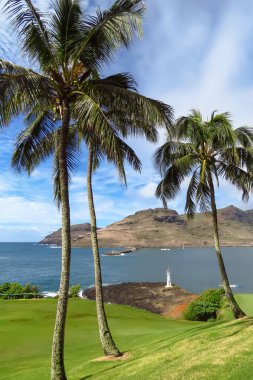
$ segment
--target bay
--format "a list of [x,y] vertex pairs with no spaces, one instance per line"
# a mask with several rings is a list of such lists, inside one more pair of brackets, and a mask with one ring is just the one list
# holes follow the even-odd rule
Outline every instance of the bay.
[[[208,288],[217,288],[221,284],[216,256],[213,248],[179,248],[166,251],[156,248],[142,249],[124,256],[104,256],[105,252],[110,251],[110,248],[102,248],[101,257],[104,284],[113,284],[125,282],[139,282],[143,281],[156,282],[166,282],[166,270],[169,266],[172,273],[172,282],[178,284],[192,292],[198,293]],[[0,283],[9,282],[31,283],[39,286],[41,291],[58,291],[59,281],[61,261],[61,249],[53,246],[38,245],[33,243],[0,243]],[[232,290],[241,293],[253,293],[253,278],[252,274],[253,264],[253,247],[224,247],[222,250],[229,278],[231,284],[241,285],[241,287]],[[76,248],[72,250],[71,275],[71,284],[81,284],[82,289],[92,286],[94,282],[93,261],[91,249],[87,248]]]

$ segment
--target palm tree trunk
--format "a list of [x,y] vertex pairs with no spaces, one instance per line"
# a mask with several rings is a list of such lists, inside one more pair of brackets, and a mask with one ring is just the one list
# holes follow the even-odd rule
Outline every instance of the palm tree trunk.
[[69,197],[68,180],[67,157],[66,150],[67,146],[70,117],[70,111],[68,102],[64,100],[62,107],[62,125],[58,148],[59,160],[60,185],[62,220],[62,261],[60,285],[56,316],[55,325],[52,348],[51,371],[51,380],[67,380],[64,364],[64,345],[65,327],[68,299],[70,269],[71,247],[70,224],[70,214]]
[[99,252],[97,234],[97,229],[96,218],[93,195],[92,184],[92,175],[93,157],[93,153],[91,147],[89,147],[88,163],[87,176],[87,191],[89,208],[91,224],[91,241],[94,259],[95,279],[96,303],[98,325],[99,329],[100,339],[105,355],[111,355],[116,357],[121,356],[121,354],[116,345],[112,337],[108,324],[105,312],[103,298],[102,278]]
[[208,174],[208,180],[210,189],[211,201],[211,205],[213,221],[214,239],[215,249],[221,275],[223,285],[226,297],[232,310],[233,314],[236,319],[241,318],[246,316],[239,306],[234,297],[232,291],[230,287],[229,282],[224,263],[221,251],[219,238],[218,221],[216,204],[214,188],[212,179],[210,171]]

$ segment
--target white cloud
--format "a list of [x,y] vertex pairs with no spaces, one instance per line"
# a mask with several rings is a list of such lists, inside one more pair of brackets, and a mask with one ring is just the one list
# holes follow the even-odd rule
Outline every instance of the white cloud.
[[[145,32],[143,40],[134,42],[131,51],[117,56],[117,63],[109,68],[110,73],[118,71],[132,71],[139,82],[141,91],[147,95],[164,101],[173,106],[177,116],[187,114],[191,108],[197,107],[207,118],[215,108],[221,112],[231,111],[236,126],[253,123],[253,76],[251,67],[252,55],[251,39],[253,32],[253,4],[251,0],[240,2],[236,0],[216,0],[204,2],[200,0],[161,0],[157,1],[147,0],[147,12],[144,25]],[[9,160],[5,162],[4,171],[1,165],[0,186],[0,240],[5,240],[3,237],[16,235],[15,240],[26,237],[43,235],[60,226],[60,216],[52,201],[51,172],[48,166],[43,166],[34,172],[30,180],[26,176],[18,177],[9,172]],[[161,207],[161,202],[154,197],[155,188],[160,179],[159,175],[153,168],[152,155],[157,146],[140,139],[128,139],[129,143],[136,151],[143,162],[142,175],[137,174],[127,166],[128,189],[119,184],[117,174],[111,165],[103,164],[93,178],[95,201],[99,225],[105,225],[139,210],[154,207]],[[89,220],[86,190],[85,167],[72,178],[71,191],[72,223],[81,223]],[[0,36],[0,56],[14,60],[18,63],[22,62],[21,57],[18,53],[15,36],[11,33],[6,15],[0,12],[1,31]],[[222,183],[217,195],[217,200],[219,207],[232,203],[243,208],[253,208],[253,200],[247,204],[242,203],[240,193],[230,185]],[[14,127],[10,138],[8,129],[1,136],[1,159],[9,155],[12,148],[13,138],[16,132]],[[179,196],[167,205],[183,213],[187,184],[185,180]],[[98,2],[103,9],[112,4],[114,0],[83,0],[81,4],[90,6],[93,13]],[[35,0],[35,4],[44,10],[48,10],[50,1]],[[162,132],[158,145],[163,142]]]
[[154,197],[157,186],[157,184],[153,182],[150,182],[140,189],[139,192],[138,192],[141,197],[146,198],[152,198]]
[[72,190],[78,190],[85,189],[86,187],[86,180],[85,176],[74,176],[73,178],[72,176],[70,188]]
[[5,196],[0,198],[0,208],[1,212],[0,217],[0,242],[5,240],[4,232],[7,231],[16,230],[18,235],[18,230],[27,231],[36,231],[36,235],[42,237],[60,225],[60,215],[56,207],[52,204],[41,201],[29,200],[23,197],[17,196]]

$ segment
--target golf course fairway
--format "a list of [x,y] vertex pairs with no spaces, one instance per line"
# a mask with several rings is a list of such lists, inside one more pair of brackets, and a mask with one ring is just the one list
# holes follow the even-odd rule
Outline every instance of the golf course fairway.
[[[126,360],[108,361],[93,361],[103,355],[99,340],[94,302],[77,299],[70,299],[66,330],[65,353],[66,372],[69,380],[86,379],[141,379],[150,380],[161,379],[188,379],[233,379],[238,380],[253,379],[253,318],[249,317],[238,321],[233,320],[207,323],[169,320],[161,316],[125,306],[107,305],[106,309],[111,330],[119,348],[128,354]],[[51,346],[56,306],[56,300],[0,300],[0,379],[7,380],[15,379],[24,380],[46,380],[50,378],[50,364]],[[249,316],[253,315],[253,295],[238,295],[237,300]],[[230,313],[226,311],[226,318],[230,319]]]

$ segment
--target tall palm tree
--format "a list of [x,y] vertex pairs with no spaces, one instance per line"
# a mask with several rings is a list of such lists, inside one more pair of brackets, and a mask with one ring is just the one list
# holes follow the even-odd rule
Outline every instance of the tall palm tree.
[[[105,355],[121,356],[121,353],[117,347],[112,337],[109,327],[105,311],[103,298],[102,277],[100,258],[97,233],[97,225],[93,193],[92,182],[92,173],[98,167],[98,162],[104,155],[104,154],[94,141],[88,145],[87,185],[87,193],[91,226],[91,244],[93,253],[94,261],[95,281],[96,301],[97,317],[100,336],[100,339]],[[108,161],[113,161],[120,170],[123,165],[124,156],[127,156],[127,160],[131,163],[136,170],[140,170],[140,162],[131,149],[122,141],[118,138],[116,150],[114,150],[112,160],[107,156]]]
[[[104,64],[110,62],[116,49],[123,45],[128,47],[134,36],[135,32],[140,35],[144,6],[142,0],[117,0],[108,11],[102,12],[99,8],[95,16],[84,18],[80,4],[78,0],[55,0],[52,6],[52,14],[46,14],[37,9],[30,0],[6,0],[6,9],[12,21],[12,26],[18,33],[22,51],[32,62],[37,71],[18,66],[3,59],[0,60],[0,125],[6,125],[15,117],[24,113],[33,113],[36,109],[36,117],[33,121],[33,127],[36,137],[32,145],[26,147],[32,152],[34,145],[39,144],[42,137],[52,132],[52,128],[58,128],[57,148],[61,201],[62,225],[62,267],[59,293],[52,349],[51,379],[66,379],[64,364],[64,338],[68,296],[71,248],[70,231],[69,183],[69,166],[73,164],[68,158],[68,142],[70,134],[70,121],[76,117],[75,106],[81,106],[81,112],[84,124],[89,122],[102,128],[105,123],[95,98],[106,97],[111,90],[104,81],[98,79],[95,84],[90,78],[92,70],[100,68]],[[165,107],[160,103],[150,101],[143,104],[144,112],[153,112],[154,119],[165,120]],[[126,105],[129,113],[137,107],[132,98],[133,102]],[[114,97],[120,105],[122,94],[118,90]],[[52,122],[56,113],[60,119],[60,124]],[[39,156],[35,158],[39,161]]]
[[[110,100],[107,95],[104,99],[105,104],[98,104],[105,121],[101,128],[101,123],[85,125],[83,121],[80,102],[76,111],[78,115],[76,125],[70,127],[67,151],[67,157],[69,181],[72,173],[76,170],[80,154],[79,140],[84,140],[89,150],[87,174],[87,190],[91,222],[91,238],[94,260],[97,315],[101,342],[105,354],[119,356],[120,352],[113,341],[106,318],[103,302],[102,285],[102,279],[96,229],[96,219],[91,182],[92,170],[96,169],[102,159],[106,159],[115,165],[122,180],[126,184],[126,178],[124,166],[125,160],[136,170],[140,170],[141,164],[134,151],[121,139],[131,134],[144,136],[150,141],[157,141],[157,126],[159,119],[154,118],[154,112],[145,113],[145,106],[149,106],[150,102],[160,107],[160,103],[144,97],[136,92],[136,83],[129,74],[118,74],[104,79],[104,81],[111,84],[110,92],[112,104],[120,109],[109,110]],[[55,197],[58,207],[61,203],[61,198],[59,174],[59,156],[58,152],[59,136],[59,130],[51,128],[47,131],[48,126],[54,122],[58,116],[45,112],[38,122],[37,110],[36,108],[29,113],[26,119],[28,125],[26,129],[21,132],[16,140],[15,149],[12,160],[12,166],[18,170],[26,170],[30,174],[35,167],[44,159],[54,153],[53,169],[54,177],[54,187]],[[122,89],[129,90],[122,94],[121,101],[128,101],[132,99],[139,104],[137,108],[131,110],[131,114],[127,116],[127,110],[122,111],[121,106],[115,102],[115,89]],[[171,123],[172,111],[171,107],[163,105],[165,111],[164,122],[168,128]]]
[[[157,125],[151,125],[154,120],[150,119],[150,114],[145,114],[141,105],[136,108],[135,112],[129,115],[125,112],[124,108],[114,109],[110,109],[109,105],[103,104],[102,108],[108,124],[106,134],[101,134],[101,131],[91,128],[79,128],[80,133],[86,142],[88,149],[87,186],[87,191],[91,225],[91,242],[94,259],[95,279],[96,303],[100,338],[105,354],[110,355],[119,356],[120,354],[113,340],[109,329],[104,307],[103,298],[102,277],[98,242],[96,216],[93,196],[92,181],[92,173],[97,167],[102,159],[104,158],[115,165],[122,180],[126,185],[126,176],[124,166],[124,160],[126,160],[132,165],[135,170],[140,171],[141,164],[134,152],[122,139],[132,134],[137,135],[143,135],[150,141],[155,142],[157,139]],[[122,90],[125,90],[126,101],[128,101],[128,96],[136,91],[136,84],[130,76],[125,74],[118,83],[118,87]],[[167,115],[167,127],[171,124],[172,111],[168,106]],[[135,100],[141,102],[145,100],[141,95],[138,95]]]
[[156,166],[160,171],[163,177],[156,190],[156,196],[160,198],[166,207],[167,200],[173,199],[180,190],[182,183],[186,178],[191,177],[187,191],[185,210],[189,218],[193,218],[199,205],[201,211],[211,211],[213,222],[213,232],[215,249],[225,293],[235,318],[240,318],[245,316],[236,301],[231,290],[222,255],[220,245],[214,181],[219,185],[219,179],[226,180],[242,191],[242,198],[247,199],[252,188],[253,182],[252,178],[253,158],[252,136],[253,130],[245,127],[233,130],[229,113],[217,114],[213,112],[209,121],[204,121],[199,111],[193,110],[188,116],[179,118],[175,123],[173,130],[168,137],[168,141],[156,151],[154,159]]

